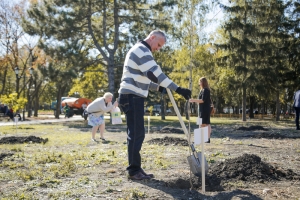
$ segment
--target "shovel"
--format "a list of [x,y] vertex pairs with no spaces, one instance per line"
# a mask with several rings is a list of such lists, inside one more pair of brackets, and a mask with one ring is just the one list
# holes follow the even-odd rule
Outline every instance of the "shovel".
[[[166,88],[167,92],[172,103],[173,104],[174,110],[176,113],[182,128],[186,136],[190,147],[192,151],[192,153],[191,155],[187,157],[188,162],[190,166],[190,168],[193,174],[197,176],[201,176],[201,171],[202,167],[201,159],[198,158],[201,158],[201,152],[196,152],[196,151],[193,144],[190,143],[190,134],[186,127],[180,114],[176,103],[171,92],[168,88]],[[205,174],[207,174],[208,170],[208,164],[204,156],[204,162]],[[188,120],[189,119],[189,115],[187,115]]]

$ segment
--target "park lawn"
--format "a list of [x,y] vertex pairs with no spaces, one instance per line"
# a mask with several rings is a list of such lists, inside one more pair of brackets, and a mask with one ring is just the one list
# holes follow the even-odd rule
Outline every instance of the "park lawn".
[[[227,199],[244,195],[252,199],[274,198],[283,199],[297,199],[300,195],[300,186],[299,181],[284,180],[271,183],[259,183],[230,181],[223,185],[224,191],[210,191],[205,193],[201,193],[201,187],[196,188],[193,192],[189,192],[189,169],[186,159],[189,151],[187,146],[175,145],[159,145],[146,143],[148,141],[159,138],[169,137],[185,139],[185,134],[165,134],[153,132],[164,126],[181,127],[176,116],[166,116],[166,120],[162,121],[159,116],[151,116],[150,126],[152,134],[147,134],[142,149],[142,167],[147,171],[155,173],[156,180],[138,182],[128,180],[125,169],[127,165],[126,124],[112,126],[106,119],[107,129],[105,136],[109,141],[104,143],[97,143],[91,142],[91,128],[84,122],[70,122],[36,125],[24,125],[17,127],[1,127],[0,138],[15,136],[28,136],[32,135],[43,138],[49,138],[47,143],[0,144],[0,154],[12,154],[0,160],[0,199],[190,199],[206,198],[217,199]],[[300,174],[299,168],[300,164],[300,139],[261,139],[239,137],[249,133],[238,131],[238,127],[245,126],[259,125],[269,129],[271,133],[280,134],[284,136],[300,134],[293,130],[293,121],[276,122],[264,120],[252,120],[244,123],[239,120],[220,118],[212,118],[213,135],[211,144],[205,146],[205,153],[207,161],[213,166],[227,159],[238,157],[246,153],[252,153],[260,156],[264,161],[277,164],[283,168],[288,168]],[[195,118],[191,118],[192,126],[197,127]],[[147,131],[148,117],[145,115],[145,127]],[[264,193],[263,188],[269,188],[271,192]]]

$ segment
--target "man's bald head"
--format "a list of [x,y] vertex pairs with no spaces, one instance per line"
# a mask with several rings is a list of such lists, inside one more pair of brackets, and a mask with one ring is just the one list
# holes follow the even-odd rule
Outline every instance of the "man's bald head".
[[155,30],[153,31],[149,34],[145,40],[149,45],[150,45],[151,49],[152,52],[159,51],[166,42],[166,37],[165,33],[159,30]]
[[153,31],[149,34],[147,38],[151,37],[153,35],[160,36],[158,37],[163,37],[164,39],[165,44],[167,39],[166,40],[166,36],[165,33],[163,31],[159,30],[155,30]]

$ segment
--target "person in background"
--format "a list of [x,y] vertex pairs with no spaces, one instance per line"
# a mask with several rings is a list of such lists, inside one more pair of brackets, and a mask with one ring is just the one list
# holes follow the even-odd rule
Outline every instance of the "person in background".
[[181,95],[186,99],[189,99],[191,95],[191,91],[187,89],[178,86],[164,74],[153,58],[152,52],[159,51],[166,42],[166,36],[164,32],[158,30],[150,32],[146,39],[139,42],[132,47],[127,54],[124,63],[123,72],[120,85],[119,94],[119,102],[121,110],[125,113],[127,126],[127,142],[128,162],[129,166],[127,168],[129,179],[136,180],[149,179],[155,176],[152,174],[147,174],[141,167],[141,158],[140,151],[145,137],[144,118],[144,102],[147,97],[150,90],[164,92],[166,88],[172,90]]
[[82,105],[82,110],[85,110],[87,107],[87,105],[85,101]]
[[86,110],[87,106],[86,102],[83,102],[82,107],[81,105],[82,109],[82,116],[83,118],[86,114]]
[[1,112],[5,114],[3,115],[9,116],[10,119],[13,120],[13,114],[10,110],[9,108],[8,110],[8,106],[3,104],[0,104]]
[[293,100],[294,98],[293,108],[294,106],[295,112],[295,116],[296,130],[300,130],[299,123],[300,107],[300,90],[299,90],[295,92],[294,96]]
[[208,82],[206,78],[205,77],[201,77],[199,80],[200,92],[198,99],[190,99],[189,102],[192,102],[199,103],[198,110],[199,117],[202,118],[202,127],[208,127],[208,139],[207,143],[210,143],[211,129],[210,121],[211,103],[210,90]]
[[112,102],[113,94],[108,92],[103,95],[105,96],[96,99],[88,105],[86,109],[89,115],[88,116],[88,124],[92,126],[92,141],[97,142],[95,138],[96,133],[99,128],[100,132],[100,139],[104,141],[105,141],[104,136],[105,126],[104,113],[109,112],[113,109],[113,108],[118,106],[118,102],[116,100],[112,106]]
[[64,106],[65,118],[68,118],[69,116],[69,112],[70,108],[66,102],[65,108]]

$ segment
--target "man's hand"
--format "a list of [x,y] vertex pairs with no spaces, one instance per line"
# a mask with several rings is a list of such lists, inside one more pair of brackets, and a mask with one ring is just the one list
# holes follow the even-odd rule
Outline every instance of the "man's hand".
[[189,100],[191,97],[191,91],[189,89],[178,87],[175,92],[181,95],[187,100]]
[[160,86],[159,85],[158,91],[162,93],[163,94],[167,93],[166,92],[166,89],[164,87]]

